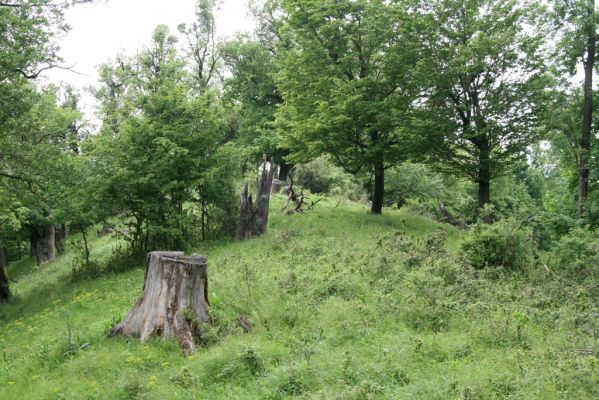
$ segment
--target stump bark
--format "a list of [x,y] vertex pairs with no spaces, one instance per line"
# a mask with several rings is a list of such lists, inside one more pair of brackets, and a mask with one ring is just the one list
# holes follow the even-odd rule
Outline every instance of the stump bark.
[[124,319],[109,332],[108,336],[122,335],[139,337],[142,342],[147,341],[153,334],[177,338],[186,353],[196,351],[194,336],[201,336],[200,324],[209,322],[208,305],[207,257],[196,254],[186,257],[183,252],[163,252],[157,251],[149,253],[144,281],[143,295]]
[[264,156],[261,168],[261,174],[258,183],[258,187],[255,204],[252,200],[252,197],[246,182],[240,196],[240,219],[236,235],[236,240],[240,241],[264,234],[267,230],[269,210],[269,204],[271,189],[275,167],[272,161],[269,166]]

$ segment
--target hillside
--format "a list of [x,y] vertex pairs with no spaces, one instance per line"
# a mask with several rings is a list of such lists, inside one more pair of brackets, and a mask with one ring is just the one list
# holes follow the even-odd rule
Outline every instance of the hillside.
[[[390,210],[383,216],[370,215],[360,206],[335,207],[335,202],[320,202],[314,211],[290,216],[274,211],[280,206],[278,198],[272,206],[268,235],[245,243],[217,242],[195,249],[209,259],[209,288],[214,324],[206,332],[200,352],[185,359],[176,343],[157,338],[144,345],[137,340],[104,336],[140,296],[144,272],[141,266],[116,274],[72,282],[69,278],[74,256],[72,248],[55,262],[36,269],[30,259],[9,265],[15,296],[9,304],[0,304],[1,399],[285,399],[478,399],[511,398],[528,399],[597,398],[599,367],[590,349],[596,345],[592,335],[584,332],[581,314],[589,303],[584,294],[563,282],[547,280],[546,271],[527,272],[524,277],[512,275],[483,276],[463,267],[458,258],[460,234],[454,229],[419,216]],[[92,240],[93,257],[105,257],[117,243],[109,236]],[[240,315],[247,315],[255,327],[248,335],[235,322]]]

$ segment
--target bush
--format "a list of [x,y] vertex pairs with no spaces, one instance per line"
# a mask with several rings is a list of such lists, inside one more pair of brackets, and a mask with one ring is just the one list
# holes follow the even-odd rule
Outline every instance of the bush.
[[334,165],[324,157],[320,157],[306,164],[299,164],[296,168],[294,181],[299,185],[307,189],[312,193],[329,193],[335,197],[346,198],[353,201],[358,201],[362,197],[363,191],[361,187],[350,174],[345,173],[342,169]]
[[465,238],[462,244],[462,250],[466,258],[473,267],[477,269],[490,268],[503,268],[507,270],[521,270],[528,266],[531,262],[531,256],[534,250],[530,231],[521,227],[514,220],[506,219],[493,224],[487,224],[481,223],[474,225],[473,229]]
[[311,193],[325,193],[329,191],[331,187],[333,171],[334,167],[324,158],[320,157],[306,164],[297,165],[295,176],[295,181],[303,187],[309,189]]
[[560,239],[552,254],[551,261],[554,266],[562,270],[573,272],[586,272],[595,267],[599,266],[599,237],[594,233],[586,229],[576,228],[571,231]]

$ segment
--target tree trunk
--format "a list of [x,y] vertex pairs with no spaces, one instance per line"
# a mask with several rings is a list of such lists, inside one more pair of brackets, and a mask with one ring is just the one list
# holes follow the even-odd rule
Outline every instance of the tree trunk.
[[201,336],[200,324],[209,322],[208,310],[209,304],[208,298],[207,261],[206,257],[196,254],[186,257],[183,252],[150,252],[148,258],[144,282],[143,295],[124,319],[109,332],[109,336],[121,335],[138,337],[145,343],[153,333],[166,337],[174,337],[178,339],[186,353],[195,351],[194,335]]
[[204,197],[202,195],[201,204],[201,229],[202,241],[206,241],[206,216],[207,212],[206,207],[206,202]]
[[55,248],[58,253],[63,253],[64,251],[64,240],[66,239],[67,235],[66,226],[63,224],[56,229],[55,230]]
[[290,168],[290,165],[285,162],[285,160],[281,159],[279,166],[278,179],[284,183],[287,181]]
[[479,208],[483,208],[486,204],[490,203],[490,183],[491,177],[490,154],[489,147],[486,138],[478,144],[479,152],[479,162],[478,185],[478,194]]
[[0,302],[3,302],[9,299],[10,295],[9,279],[8,274],[6,270],[7,261],[7,254],[6,250],[3,245],[2,239],[0,237]]
[[374,189],[372,199],[371,213],[375,214],[381,214],[382,212],[384,197],[384,168],[382,159],[375,164],[374,169]]
[[271,187],[271,193],[276,194],[280,193],[281,189],[284,187],[285,183],[285,182],[278,179],[273,179]]
[[591,146],[590,142],[591,134],[593,107],[592,103],[593,89],[593,76],[595,60],[596,46],[595,13],[594,0],[588,0],[587,8],[588,26],[586,52],[586,58],[584,61],[584,74],[585,72],[584,87],[583,122],[583,126],[580,145],[580,158],[577,214],[579,218],[582,218],[585,212],[585,204],[588,192],[589,166],[589,162]]
[[51,261],[55,260],[55,227],[52,225],[50,225],[40,232],[38,232],[38,238],[36,244],[35,251],[38,265],[44,262]]
[[272,182],[275,168],[273,163],[268,164],[265,157],[261,167],[261,174],[258,183],[258,189],[255,203],[253,203],[251,194],[246,182],[240,196],[240,219],[236,235],[236,241],[245,240],[266,233],[268,223],[269,203]]

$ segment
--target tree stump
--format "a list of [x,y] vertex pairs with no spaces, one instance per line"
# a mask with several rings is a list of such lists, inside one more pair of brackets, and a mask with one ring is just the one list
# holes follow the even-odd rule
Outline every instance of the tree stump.
[[186,353],[195,351],[194,335],[201,336],[200,323],[209,322],[208,305],[207,257],[196,254],[186,257],[183,252],[162,252],[156,251],[149,253],[144,281],[143,295],[124,319],[109,332],[108,336],[122,335],[139,337],[142,342],[146,342],[153,333],[165,337],[174,337],[178,339]]
[[271,189],[275,167],[273,163],[268,164],[264,156],[261,168],[261,174],[258,183],[258,189],[255,204],[252,200],[252,197],[246,182],[240,196],[240,219],[236,235],[236,240],[240,241],[264,234],[267,230],[269,210],[269,204]]

